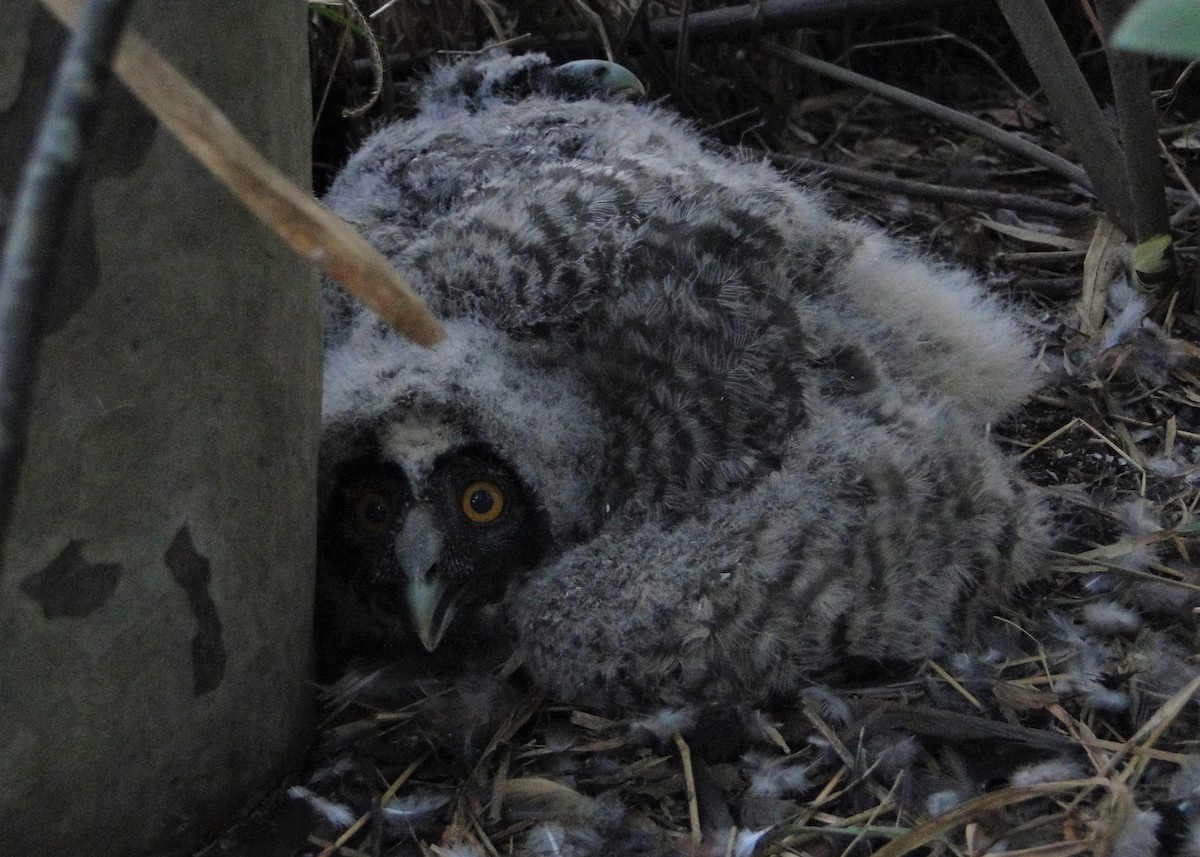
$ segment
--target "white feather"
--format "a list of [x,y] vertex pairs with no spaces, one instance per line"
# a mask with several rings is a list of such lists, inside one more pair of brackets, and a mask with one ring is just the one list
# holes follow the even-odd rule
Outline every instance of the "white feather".
[[810,789],[812,784],[807,775],[809,769],[807,765],[790,765],[774,760],[762,765],[751,777],[749,790],[752,795],[768,797],[782,797],[798,795]]
[[1156,833],[1162,822],[1162,816],[1155,810],[1134,810],[1126,820],[1125,824],[1113,840],[1109,857],[1152,857],[1159,852],[1159,842]]
[[393,798],[382,807],[383,816],[390,824],[402,827],[406,827],[435,812],[450,803],[450,796],[443,792],[419,792],[405,796]]
[[1027,787],[1047,783],[1060,782],[1080,779],[1084,774],[1082,767],[1078,762],[1059,758],[1041,762],[1019,768],[1011,775],[1010,785],[1014,787]]
[[762,839],[770,832],[770,827],[759,830],[739,830],[736,836],[732,853],[734,857],[751,857]]
[[303,800],[327,820],[333,828],[340,831],[350,827],[357,819],[357,815],[346,806],[332,801],[315,794],[303,786],[295,786],[287,789],[287,795],[293,798]]
[[642,731],[647,732],[663,741],[669,740],[674,734],[685,731],[695,725],[695,713],[691,708],[665,707],[649,716],[633,720],[630,724],[631,731]]
[[1132,610],[1112,602],[1095,602],[1086,605],[1083,611],[1083,619],[1087,626],[1096,633],[1107,636],[1113,636],[1133,633],[1141,627],[1142,622],[1141,617]]
[[1113,320],[1104,338],[1099,346],[1099,351],[1106,351],[1116,346],[1126,339],[1139,328],[1146,315],[1146,305],[1144,299],[1139,295],[1133,294]]
[[938,817],[950,811],[962,803],[965,799],[964,795],[953,788],[932,793],[926,800],[925,804],[926,812],[932,817]]

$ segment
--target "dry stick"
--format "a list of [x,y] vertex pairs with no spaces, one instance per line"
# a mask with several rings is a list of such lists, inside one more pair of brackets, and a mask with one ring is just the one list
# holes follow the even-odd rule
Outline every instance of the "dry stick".
[[674,733],[673,739],[680,757],[683,770],[689,811],[691,842],[695,845],[699,845],[702,840],[702,830],[700,825],[699,808],[690,750],[688,745],[680,733]]
[[675,47],[674,70],[673,84],[676,92],[681,94],[684,90],[684,84],[689,52],[689,37],[691,6],[690,0],[681,0],[681,9],[677,21]]
[[976,54],[1013,93],[1022,106],[1032,103],[1033,97],[1016,84],[1003,69],[995,57],[978,44],[960,35],[948,32],[931,24],[920,28],[928,31],[930,35],[905,38],[882,39],[874,42],[858,42],[848,46],[845,57],[854,52],[867,49],[926,43],[937,41],[951,41]]
[[[384,63],[378,39],[372,28],[371,22],[363,12],[355,0],[342,0],[342,6],[347,12],[350,19],[357,23],[362,31],[368,47],[372,72],[372,88],[365,102],[353,107],[344,108],[342,112],[344,117],[351,118],[364,115],[378,101],[383,89],[384,81]],[[347,33],[352,32],[349,20],[343,30]]]
[[[382,811],[383,806],[393,798],[404,783],[408,781],[426,760],[432,755],[432,751],[426,751],[409,765],[389,787],[387,791],[380,797],[377,810]],[[346,844],[372,817],[374,810],[363,814],[352,824],[333,842],[326,845],[320,853],[319,857],[329,857],[343,849]]]
[[60,237],[65,229],[82,167],[85,144],[100,114],[101,97],[111,73],[110,63],[131,8],[133,0],[92,0],[86,7],[81,30],[72,37],[57,72],[46,113],[39,128],[14,201],[0,269],[0,546],[4,546],[17,491],[17,479],[25,452],[29,406],[34,379],[40,316],[38,299],[54,269]]
[[[1144,751],[1151,748],[1200,690],[1200,677],[1196,677],[1186,685],[1174,693],[1124,744],[1121,749],[1110,759],[1106,774],[1127,754],[1133,754],[1138,748],[1144,752],[1135,756],[1126,767],[1121,778],[1126,781],[1131,777],[1135,780],[1143,774],[1148,758]],[[1187,756],[1180,763],[1186,762]]]
[[946,813],[921,823],[902,836],[887,843],[875,852],[876,857],[899,857],[915,850],[946,834],[958,826],[974,819],[1023,802],[1040,797],[1051,797],[1084,789],[1104,788],[1111,791],[1114,785],[1108,781],[1097,777],[1086,779],[1037,784],[1024,787],[1012,787],[986,793],[957,806]]
[[[1132,198],[1136,239],[1139,243],[1157,235],[1169,234],[1170,228],[1163,173],[1158,150],[1158,118],[1153,106],[1146,58],[1142,55],[1112,49],[1105,38],[1106,51],[1120,131],[1127,180]],[[1097,0],[1097,9],[1107,34],[1112,33],[1120,19],[1132,4],[1123,0]]]
[[603,19],[599,14],[590,8],[585,0],[571,0],[578,12],[587,20],[596,31],[602,44],[606,59],[611,63],[615,60],[613,51]]
[[[351,227],[286,178],[242,137],[223,114],[167,61],[135,33],[127,31],[113,66],[128,88],[182,144],[246,206],[302,256],[314,262],[388,322],[393,328],[422,346],[431,346],[447,337],[444,330],[425,305],[379,252]],[[82,4],[81,0],[42,0],[43,4],[67,25],[73,25]]]
[[862,717],[871,716],[871,734],[897,728],[913,732],[918,735],[934,737],[952,741],[965,741],[996,740],[1054,752],[1067,751],[1076,745],[1066,736],[1030,727],[1015,726],[1006,722],[989,720],[979,716],[941,710],[923,706],[911,706],[888,702],[874,704],[858,704],[855,713]]
[[[848,16],[873,14],[961,5],[968,0],[766,0],[762,2],[700,12],[689,12],[688,31],[689,42],[736,41],[760,32],[772,32],[839,24]],[[616,45],[616,52],[645,53],[640,36],[645,31],[653,42],[670,45],[679,38],[680,18],[674,15],[657,17],[647,24],[644,20],[650,6],[648,0],[638,0],[631,17]],[[595,49],[596,40],[589,31],[566,31],[550,36],[528,34],[521,38],[523,47],[530,50],[570,53]],[[414,66],[428,61],[437,50],[399,51],[388,56],[387,64],[396,73],[408,71]],[[355,74],[365,76],[371,73],[370,60],[358,59],[351,64]],[[471,53],[477,44],[458,41],[451,49]]]
[[[799,27],[841,23],[846,17],[961,4],[964,0],[766,0],[762,2],[700,12],[692,12],[689,17],[687,34],[688,40],[734,40],[761,31],[791,30]],[[674,42],[680,35],[680,17],[664,16],[650,22],[649,31],[653,40],[660,42]]]
[[623,54],[627,51],[631,40],[635,33],[642,34],[648,31],[648,25],[646,19],[647,12],[649,5],[649,0],[639,0],[618,42],[618,47]]
[[1075,61],[1044,0],[996,0],[1027,60],[1044,89],[1056,116],[1092,181],[1101,204],[1115,222],[1127,233],[1133,233],[1134,212],[1127,179],[1123,168],[1124,158],[1121,148]]
[[1092,188],[1088,175],[1081,167],[1026,140],[981,120],[928,99],[853,72],[833,64],[769,42],[763,42],[757,47],[768,55],[849,86],[857,87],[892,102],[925,114],[971,133],[1003,149],[1032,161],[1088,190]]
[[809,170],[821,177],[827,176],[842,181],[920,198],[959,203],[976,208],[1000,208],[1064,220],[1078,220],[1088,218],[1092,213],[1088,208],[1045,200],[1021,194],[932,184],[825,162],[799,156],[771,152],[764,154],[771,163],[783,169]]

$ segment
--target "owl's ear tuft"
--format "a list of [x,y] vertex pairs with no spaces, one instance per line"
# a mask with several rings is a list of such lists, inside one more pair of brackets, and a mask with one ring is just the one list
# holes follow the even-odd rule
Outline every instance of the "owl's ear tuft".
[[481,53],[458,61],[438,66],[433,69],[420,93],[419,109],[424,114],[441,115],[449,111],[463,110],[473,113],[485,108],[492,102],[500,100],[516,100],[532,93],[535,81],[547,73],[552,65],[548,56],[537,52],[515,55],[502,51]]

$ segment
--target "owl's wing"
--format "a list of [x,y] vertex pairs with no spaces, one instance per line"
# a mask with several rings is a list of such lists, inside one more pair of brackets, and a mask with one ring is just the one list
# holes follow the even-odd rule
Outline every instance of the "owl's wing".
[[1048,536],[1038,497],[1015,481],[1009,465],[978,431],[944,408],[907,408],[886,424],[838,406],[818,410],[812,429],[795,439],[782,469],[750,490],[707,505],[686,521],[616,527],[538,571],[511,594],[510,606],[529,673],[558,700],[618,710],[715,702],[758,704],[775,695],[792,695],[810,683],[881,664],[913,663],[966,644],[983,614],[1039,571]]

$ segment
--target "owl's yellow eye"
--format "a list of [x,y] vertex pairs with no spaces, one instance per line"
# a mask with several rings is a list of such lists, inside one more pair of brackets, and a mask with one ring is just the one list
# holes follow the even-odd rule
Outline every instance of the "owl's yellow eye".
[[360,495],[355,504],[355,516],[357,524],[363,531],[373,535],[383,535],[387,530],[388,524],[392,516],[392,509],[389,500],[382,494],[375,492],[367,492]]
[[462,493],[461,504],[463,513],[471,522],[481,524],[490,523],[498,519],[503,511],[505,503],[504,492],[494,483],[486,481],[477,481],[468,485]]

